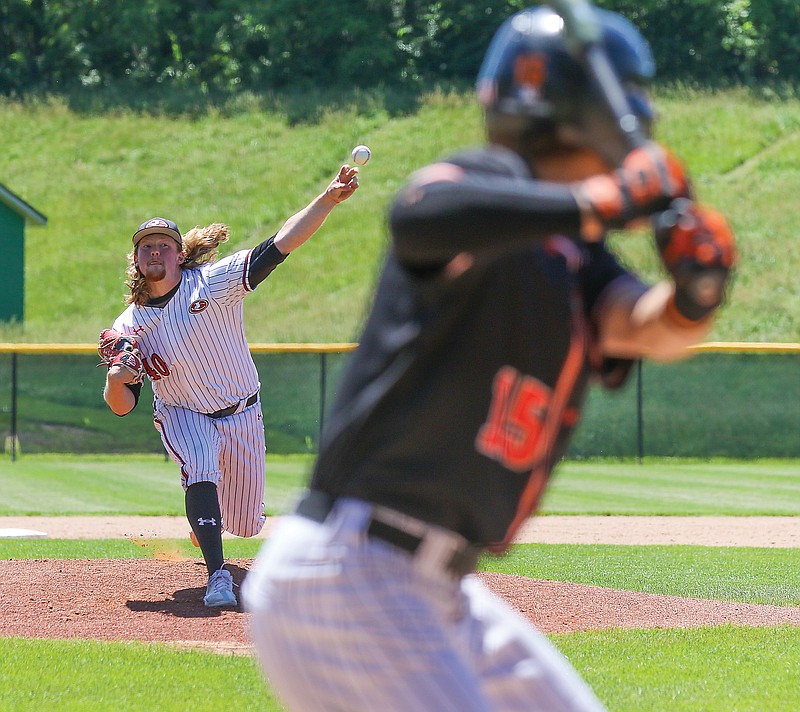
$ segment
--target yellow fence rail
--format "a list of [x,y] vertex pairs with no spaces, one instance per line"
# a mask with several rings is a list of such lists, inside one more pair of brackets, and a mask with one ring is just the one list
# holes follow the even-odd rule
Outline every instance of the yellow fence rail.
[[[800,353],[800,343],[716,342],[706,342],[689,348],[690,351],[701,353]],[[255,343],[250,345],[251,353],[346,353],[352,351],[357,347],[358,343]],[[77,343],[45,344],[17,343],[0,343],[0,353],[15,353],[34,354],[38,353],[91,354],[96,352],[97,346],[93,344]]]
[[[358,344],[352,343],[295,343],[273,344],[250,344],[251,353],[346,353],[355,349]],[[20,343],[16,344],[0,343],[0,353],[41,354],[92,354],[97,352],[97,345],[76,343],[48,344],[40,344]]]

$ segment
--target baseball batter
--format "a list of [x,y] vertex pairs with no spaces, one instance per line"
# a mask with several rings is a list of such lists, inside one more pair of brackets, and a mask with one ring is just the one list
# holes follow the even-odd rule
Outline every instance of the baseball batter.
[[[534,8],[514,16],[501,27],[484,60],[477,88],[485,111],[489,144],[420,169],[397,195],[390,212],[391,245],[367,323],[327,421],[310,488],[293,513],[281,519],[244,583],[244,600],[266,677],[292,711],[462,712],[603,709],[600,702],[562,656],[542,636],[471,574],[481,551],[503,552],[534,508],[575,427],[589,378],[619,386],[636,357],[677,358],[707,333],[734,261],[733,237],[721,215],[688,200],[688,182],[680,163],[654,142],[630,152],[588,77],[566,48],[560,18],[547,8]],[[597,11],[606,52],[644,126],[653,118],[642,84],[654,71],[649,47],[633,26],[617,14]],[[650,287],[621,265],[604,243],[603,232],[654,215],[656,242],[670,279]]]
[[259,397],[260,383],[244,332],[243,301],[290,253],[304,243],[319,229],[334,206],[351,196],[358,186],[357,168],[345,165],[322,193],[301,211],[288,219],[277,233],[252,249],[239,251],[217,260],[218,246],[228,239],[228,227],[219,223],[191,230],[183,237],[174,221],[155,217],[143,223],[133,235],[133,251],[129,256],[129,306],[101,336],[99,353],[109,367],[103,396],[113,412],[123,417],[137,405],[144,373],[150,379],[154,393],[154,421],[166,449],[180,467],[181,482],[185,492],[186,512],[195,542],[200,547],[210,574],[204,604],[210,607],[237,605],[231,574],[224,567],[222,530],[244,538],[256,535],[264,525],[265,436]]

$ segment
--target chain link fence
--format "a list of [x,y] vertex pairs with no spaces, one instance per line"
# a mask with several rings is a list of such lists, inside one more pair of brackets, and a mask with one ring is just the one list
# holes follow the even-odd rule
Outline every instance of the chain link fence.
[[[677,457],[787,458],[800,457],[800,345],[713,344],[701,346],[693,359],[670,364],[640,363],[623,389],[611,393],[598,387],[591,389],[583,416],[568,453],[569,458],[670,456]],[[13,458],[29,453],[145,453],[164,452],[152,422],[152,391],[146,381],[138,407],[124,419],[114,415],[102,400],[105,369],[95,367],[98,360],[93,346],[28,346],[0,345],[0,433],[6,454]],[[352,344],[255,346],[251,347],[262,384],[261,396],[269,453],[316,453],[326,409],[331,402]]]

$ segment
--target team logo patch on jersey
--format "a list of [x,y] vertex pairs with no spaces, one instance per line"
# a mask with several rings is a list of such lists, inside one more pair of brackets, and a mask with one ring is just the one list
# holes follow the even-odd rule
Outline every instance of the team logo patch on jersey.
[[196,314],[201,312],[206,309],[209,305],[209,301],[205,299],[198,299],[191,303],[188,310],[192,314]]

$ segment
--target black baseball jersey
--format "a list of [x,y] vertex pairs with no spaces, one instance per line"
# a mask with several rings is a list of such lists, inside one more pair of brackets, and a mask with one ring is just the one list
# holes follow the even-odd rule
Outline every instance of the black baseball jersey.
[[477,545],[502,548],[535,507],[553,466],[564,453],[575,425],[590,375],[613,369],[624,374],[626,365],[593,358],[593,323],[612,285],[647,289],[623,268],[603,244],[585,245],[575,238],[579,224],[578,208],[567,186],[533,180],[516,155],[496,148],[465,153],[421,172],[435,182],[418,185],[413,179],[397,198],[390,214],[392,242],[359,346],[351,358],[325,428],[311,486],[337,496],[356,496],[458,532]]

